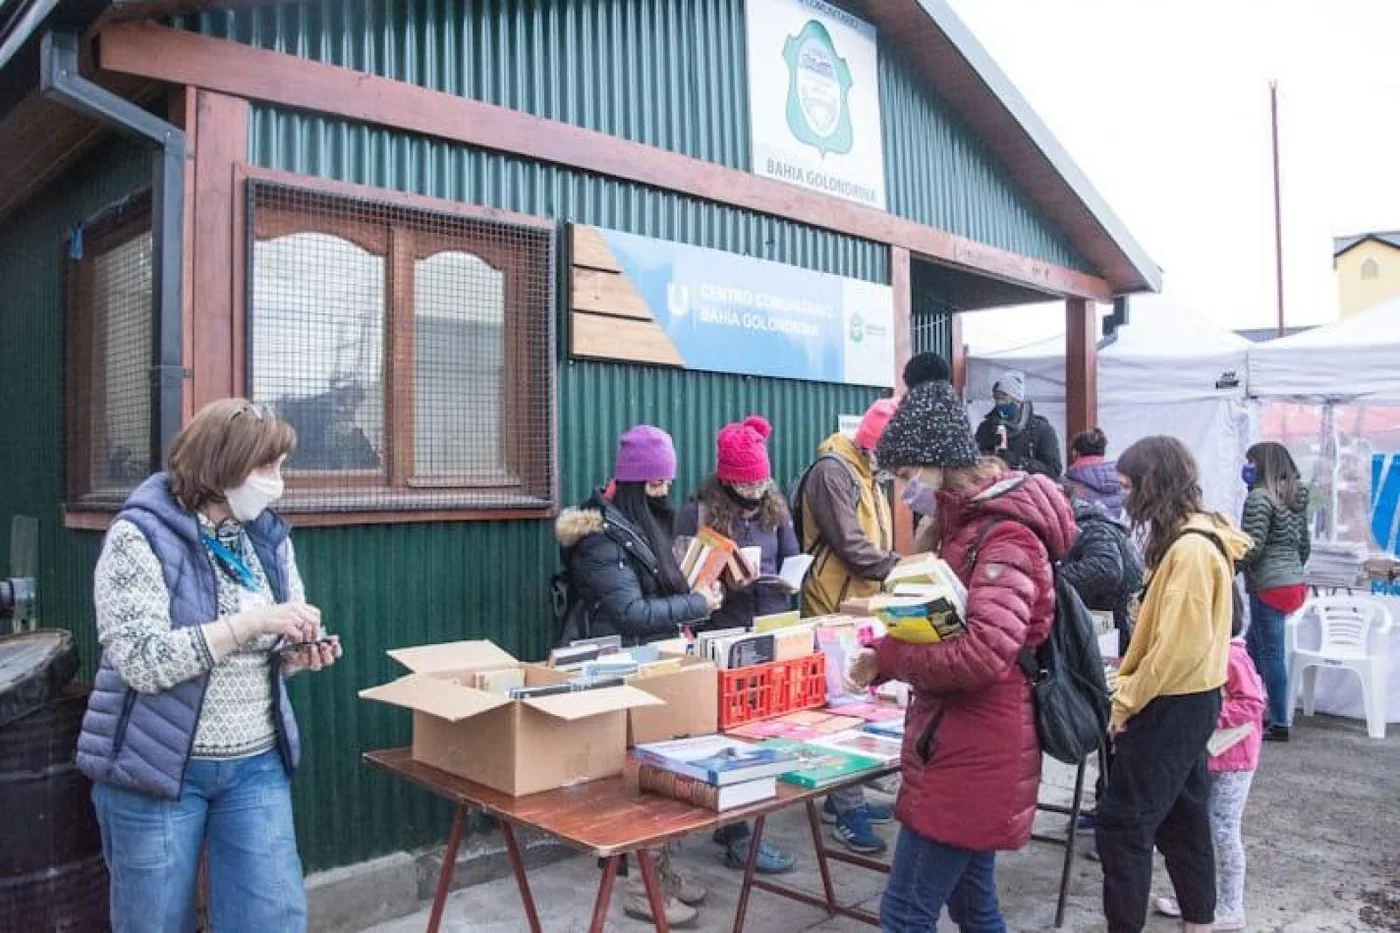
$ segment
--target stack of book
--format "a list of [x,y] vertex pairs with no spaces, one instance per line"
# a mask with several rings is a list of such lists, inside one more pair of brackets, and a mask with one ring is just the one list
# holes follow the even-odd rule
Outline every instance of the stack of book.
[[777,777],[801,766],[801,755],[793,750],[745,743],[717,735],[638,745],[633,751],[639,766],[639,785],[642,791],[670,797],[715,811],[724,811],[773,798],[777,795]]
[[727,572],[731,574],[740,572],[736,563],[738,552],[735,542],[711,528],[703,525],[693,538],[678,542],[677,550],[681,551],[679,559],[680,569],[693,591],[717,584]]

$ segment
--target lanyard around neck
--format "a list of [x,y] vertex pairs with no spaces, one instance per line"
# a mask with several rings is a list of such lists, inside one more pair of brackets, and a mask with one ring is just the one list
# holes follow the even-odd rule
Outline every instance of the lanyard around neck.
[[206,548],[214,557],[216,562],[224,573],[245,589],[256,592],[258,588],[257,578],[241,555],[234,552],[208,533],[201,531],[201,538]]

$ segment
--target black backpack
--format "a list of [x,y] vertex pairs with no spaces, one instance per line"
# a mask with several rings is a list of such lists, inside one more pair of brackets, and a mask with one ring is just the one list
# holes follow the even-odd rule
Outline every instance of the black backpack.
[[862,491],[861,481],[847,461],[836,453],[829,452],[821,455],[804,469],[788,488],[787,497],[789,510],[799,548],[806,549],[806,540],[804,536],[802,499],[808,477],[817,464],[829,460],[839,463],[848,473],[851,481],[853,497],[858,504]]
[[[1099,749],[1106,739],[1112,699],[1107,686],[1094,620],[1075,588],[1062,578],[1057,563],[1052,563],[1056,600],[1055,616],[1048,639],[1034,649],[1023,646],[1018,655],[1018,664],[1031,684],[1037,732],[1042,751],[1063,763],[1078,765]],[[991,531],[1004,521],[1016,519],[992,519],[983,529],[966,559],[966,570],[970,580],[979,552]]]

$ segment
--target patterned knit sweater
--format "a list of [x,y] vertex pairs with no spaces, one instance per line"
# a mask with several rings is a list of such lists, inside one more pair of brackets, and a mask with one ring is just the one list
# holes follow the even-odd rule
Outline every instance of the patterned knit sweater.
[[1257,593],[1276,588],[1302,584],[1304,577],[1304,568],[1311,554],[1311,539],[1307,517],[1308,493],[1306,489],[1300,490],[1298,508],[1288,508],[1279,503],[1273,494],[1262,488],[1255,488],[1249,493],[1243,509],[1242,530],[1252,538],[1254,546],[1243,562],[1250,590]]
[[[173,630],[170,615],[170,598],[158,557],[141,531],[129,521],[116,521],[109,530],[96,568],[94,589],[98,634],[103,650],[127,685],[140,693],[156,693],[209,671],[210,676],[192,749],[192,757],[222,759],[245,757],[267,750],[276,743],[270,665],[277,636],[259,636],[245,643],[216,665],[199,625]],[[244,559],[255,580],[255,588],[245,589],[209,559],[214,566],[219,617],[273,604],[274,597],[265,572],[240,524],[230,519],[217,526],[200,514],[201,528]],[[288,542],[288,598],[293,601],[304,601],[304,587]]]

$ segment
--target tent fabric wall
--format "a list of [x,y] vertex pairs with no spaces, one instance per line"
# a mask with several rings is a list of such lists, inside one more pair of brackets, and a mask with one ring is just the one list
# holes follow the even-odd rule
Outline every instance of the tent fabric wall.
[[1358,400],[1400,403],[1400,299],[1396,299],[1330,324],[1253,347],[1249,355],[1249,391],[1253,397],[1283,399]]
[[[1189,446],[1199,459],[1206,507],[1237,517],[1243,506],[1244,489],[1238,473],[1251,437],[1249,410],[1245,398],[1248,341],[1181,310],[1160,305],[1138,315],[1100,348],[1098,359],[1098,421],[1110,440],[1110,458],[1140,439],[1157,433],[1177,436]],[[969,415],[975,425],[991,407],[991,385],[1002,372],[1014,368],[1026,374],[1028,392],[1037,413],[1047,417],[1060,435],[1062,448],[1067,448],[1064,336],[1060,335],[1018,349],[969,357],[966,393]]]

